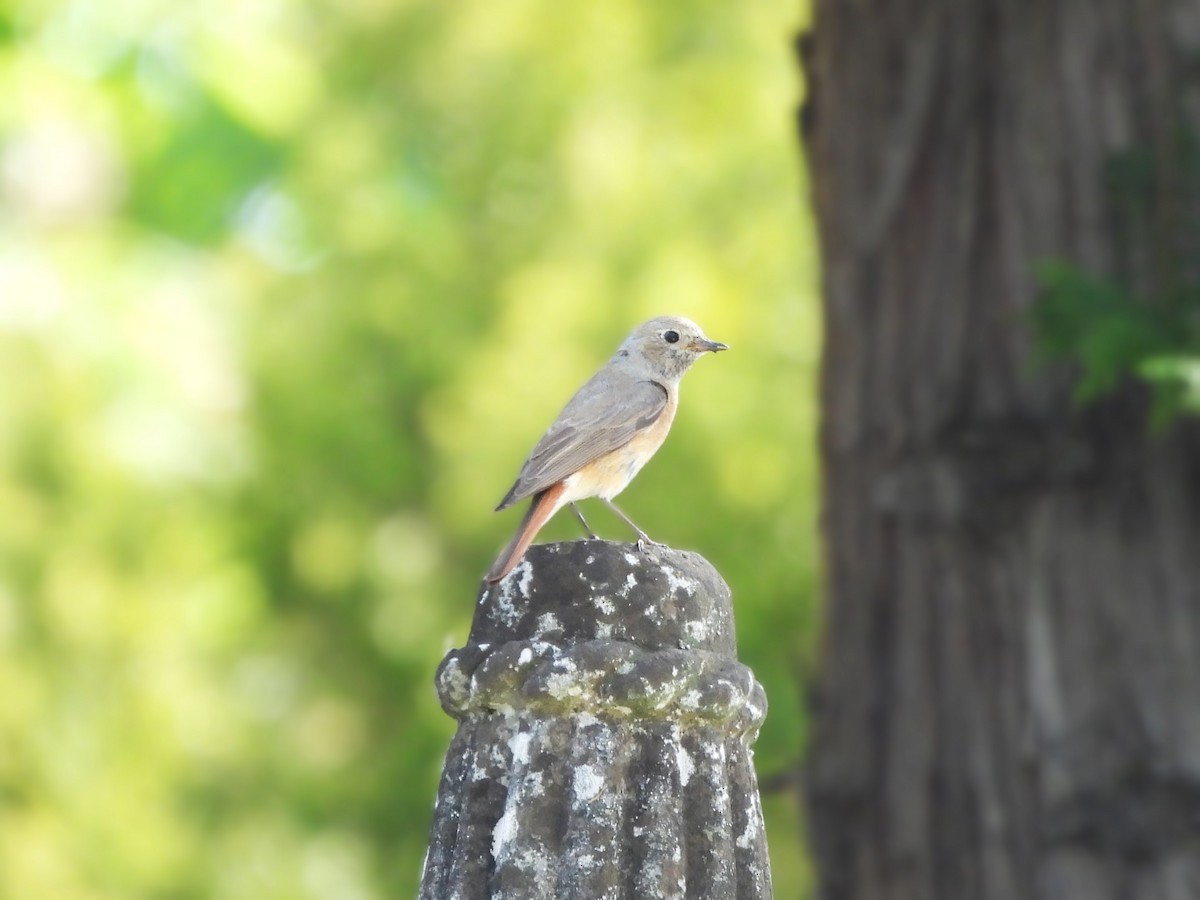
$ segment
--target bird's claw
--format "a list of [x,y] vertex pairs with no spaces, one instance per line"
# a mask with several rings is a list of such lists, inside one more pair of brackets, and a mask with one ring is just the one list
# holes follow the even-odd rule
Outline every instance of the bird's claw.
[[645,553],[652,549],[659,549],[667,546],[660,542],[655,541],[643,534],[636,540],[636,545],[639,552]]

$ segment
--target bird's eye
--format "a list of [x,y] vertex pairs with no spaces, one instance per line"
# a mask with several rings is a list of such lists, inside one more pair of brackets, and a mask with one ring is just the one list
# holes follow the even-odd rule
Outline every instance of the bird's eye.
[[664,333],[663,337],[666,342],[673,344],[679,342],[680,336],[678,332],[674,330],[669,330]]

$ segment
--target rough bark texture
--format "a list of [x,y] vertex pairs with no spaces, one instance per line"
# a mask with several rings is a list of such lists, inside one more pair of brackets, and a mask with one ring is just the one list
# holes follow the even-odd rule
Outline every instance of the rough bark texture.
[[[823,900],[1196,900],[1200,895],[1200,439],[1190,423],[1160,437],[1148,436],[1144,405],[1132,391],[1085,413],[1072,412],[1068,379],[1032,365],[1024,312],[1036,297],[1035,263],[1052,257],[1151,286],[1160,274],[1152,257],[1171,239],[1173,138],[1182,124],[1200,128],[1200,3],[1180,0],[818,0],[815,28],[803,48],[811,98],[803,119],[823,247],[826,323],[823,442],[829,600],[826,647],[815,702],[815,734],[808,772],[810,825]],[[1106,192],[1106,167],[1115,154],[1143,147],[1156,162],[1160,192],[1148,205],[1163,216],[1139,239]]]
[[749,669],[738,663],[729,588],[701,557],[660,547],[642,554],[629,545],[584,541],[534,546],[511,576],[481,593],[468,645],[447,655],[436,678],[443,707],[460,722],[444,766],[420,900],[691,898],[758,900],[771,897],[770,875],[751,746],[766,711],[765,696]]

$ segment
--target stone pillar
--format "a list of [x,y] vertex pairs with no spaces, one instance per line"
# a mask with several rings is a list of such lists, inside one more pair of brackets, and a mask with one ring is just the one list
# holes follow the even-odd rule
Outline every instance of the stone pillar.
[[641,553],[630,545],[592,540],[533,546],[515,572],[479,597],[468,645],[447,655],[436,677],[442,705],[460,723],[445,760],[420,893],[421,900],[609,898],[770,898],[772,888],[751,746],[766,712],[765,694],[749,669],[737,662],[730,589],[707,561],[697,555],[659,547]]

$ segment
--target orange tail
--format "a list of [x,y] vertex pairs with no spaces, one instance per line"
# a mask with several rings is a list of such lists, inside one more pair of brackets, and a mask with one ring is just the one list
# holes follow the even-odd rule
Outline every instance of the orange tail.
[[534,496],[526,515],[513,538],[496,559],[485,577],[487,582],[493,584],[501,580],[518,565],[527,549],[541,528],[560,506],[560,500],[565,490],[565,483],[561,481]]

